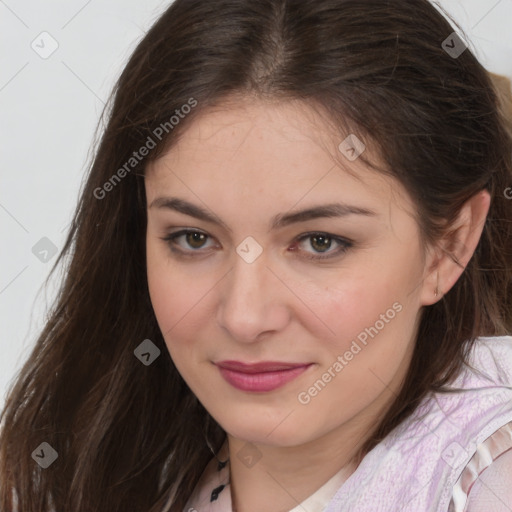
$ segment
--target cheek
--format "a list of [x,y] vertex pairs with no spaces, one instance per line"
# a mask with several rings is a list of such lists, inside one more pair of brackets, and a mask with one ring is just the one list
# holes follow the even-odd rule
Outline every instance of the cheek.
[[[163,258],[148,251],[147,264],[147,273],[150,298],[159,328],[162,334],[169,353],[180,374],[186,373],[186,366],[189,358],[181,355],[184,350],[189,352],[194,347],[184,342],[183,336],[186,331],[187,310],[191,309],[189,304],[193,303],[194,291],[182,286],[178,272],[171,272],[171,263]],[[194,334],[189,332],[189,336]]]
[[171,260],[162,248],[158,247],[155,242],[148,241],[147,246],[147,276],[149,292],[152,305],[159,327],[167,343],[170,333],[175,331],[179,326],[179,319],[186,315],[186,308],[190,309],[189,305],[192,301],[194,294],[193,287],[183,286],[183,278],[181,273],[174,268]]
[[[354,285],[343,293],[333,294],[330,300],[324,302],[326,322],[337,335],[318,339],[319,368],[310,378],[303,382],[294,401],[299,403],[305,414],[319,418],[319,428],[326,432],[357,414],[384,393],[384,397],[391,399],[398,393],[401,376],[408,366],[413,344],[417,308],[413,302],[406,300],[400,286],[392,290],[388,287],[362,288]],[[350,292],[358,292],[357,299]]]
[[329,368],[336,376],[326,390],[321,392],[314,400],[319,411],[333,403],[344,403],[350,411],[355,412],[361,403],[368,403],[380,393],[407,367],[414,340],[420,306],[419,296],[421,276],[420,256],[413,248],[403,248],[400,253],[395,246],[388,252],[391,257],[360,260],[358,265],[350,268],[350,272],[340,278],[337,287],[325,286],[315,294],[310,295],[316,302],[312,309],[319,312],[322,319],[332,332],[326,337],[317,336],[322,354],[320,366],[308,385],[313,385]]
[[183,271],[171,258],[167,249],[154,240],[147,240],[147,277],[150,296],[153,308],[162,332],[166,332],[192,307],[195,297],[199,294],[201,286],[197,279]]
[[218,279],[210,272],[201,275],[197,273],[197,268],[177,263],[169,256],[165,247],[161,248],[153,242],[147,242],[147,278],[150,297],[153,309],[159,326],[170,354],[177,366],[181,366],[181,360],[185,362],[195,357],[193,352],[200,351],[198,332],[213,318],[209,298]]
[[325,286],[309,292],[311,309],[319,312],[319,316],[328,328],[329,336],[323,339],[335,349],[341,350],[350,345],[352,340],[362,333],[360,339],[364,342],[366,329],[376,325],[379,332],[390,331],[390,326],[402,325],[403,317],[416,314],[417,310],[416,297],[411,291],[414,287],[412,283],[418,280],[418,274],[416,270],[402,267],[402,271],[396,268],[379,265],[372,269],[371,265],[364,265],[359,269],[351,270],[350,274],[339,279],[342,284],[335,287]]

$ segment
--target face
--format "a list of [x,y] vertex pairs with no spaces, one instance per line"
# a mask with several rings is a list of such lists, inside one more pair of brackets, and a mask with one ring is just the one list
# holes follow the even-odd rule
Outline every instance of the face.
[[384,399],[389,400],[399,388],[410,361],[421,307],[425,262],[413,203],[399,182],[367,168],[360,159],[348,160],[338,147],[348,134],[336,136],[319,114],[303,103],[293,102],[272,104],[248,100],[203,112],[186,130],[174,147],[147,168],[146,187],[148,210],[147,241],[147,273],[152,304],[171,357],[185,381],[203,405],[230,436],[252,442],[288,446],[311,442],[359,418],[370,417]]

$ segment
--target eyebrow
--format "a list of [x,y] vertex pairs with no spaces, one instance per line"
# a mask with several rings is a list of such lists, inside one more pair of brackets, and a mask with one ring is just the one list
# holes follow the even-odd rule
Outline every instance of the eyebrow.
[[[330,203],[332,204],[321,205],[298,211],[291,213],[278,214],[271,219],[270,228],[274,230],[293,224],[319,218],[324,218],[345,217],[349,215],[378,216],[376,212],[368,209],[352,205],[341,203]],[[183,199],[172,197],[160,197],[153,200],[149,208],[169,209],[187,215],[191,216],[203,221],[220,225],[230,232],[231,230],[218,216],[198,206]]]

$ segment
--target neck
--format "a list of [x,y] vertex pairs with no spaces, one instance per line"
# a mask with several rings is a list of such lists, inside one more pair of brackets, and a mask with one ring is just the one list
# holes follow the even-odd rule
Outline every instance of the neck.
[[369,435],[369,428],[375,424],[374,418],[353,418],[351,422],[344,424],[313,441],[295,446],[276,446],[260,443],[247,443],[228,434],[228,444],[233,512],[250,512],[256,510],[264,510],[268,512],[286,512],[297,506],[321,487],[339,472],[338,489],[357,468],[360,462],[357,457],[360,453],[360,448],[368,436],[360,433],[365,432]]

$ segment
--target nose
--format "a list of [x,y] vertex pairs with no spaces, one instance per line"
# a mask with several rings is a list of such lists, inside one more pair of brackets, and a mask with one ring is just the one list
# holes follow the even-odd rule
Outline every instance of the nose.
[[260,340],[263,335],[278,332],[284,329],[290,320],[290,314],[288,301],[290,293],[269,267],[266,259],[263,254],[250,264],[237,255],[234,259],[234,266],[222,282],[219,292],[219,304],[217,310],[217,320],[220,326],[227,331],[234,340],[244,343],[250,343]]

